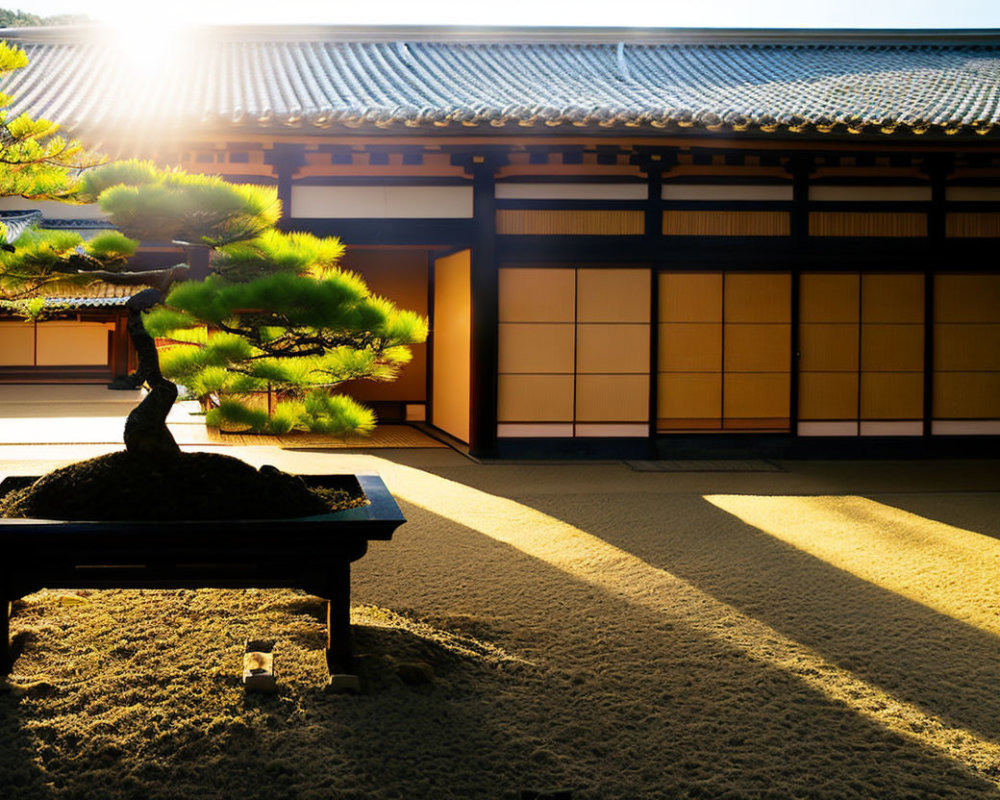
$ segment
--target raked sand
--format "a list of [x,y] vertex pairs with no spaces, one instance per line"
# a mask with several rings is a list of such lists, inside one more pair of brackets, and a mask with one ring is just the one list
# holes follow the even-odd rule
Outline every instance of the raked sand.
[[[60,592],[57,588],[27,597],[15,610],[11,627],[25,648],[0,698],[0,790],[4,798],[241,798],[380,798],[485,800],[566,789],[575,798],[1000,798],[1000,462],[783,462],[781,473],[637,473],[621,462],[477,465],[450,451],[383,451],[376,455],[228,448],[248,460],[303,472],[380,471],[409,520],[389,543],[377,543],[354,570],[356,642],[364,688],[360,695],[330,694],[324,688],[322,604],[294,591]],[[275,638],[279,695],[245,695],[239,679],[243,641],[253,637]],[[0,447],[0,471],[30,473],[102,450]],[[415,672],[434,679],[412,685],[401,678]]]

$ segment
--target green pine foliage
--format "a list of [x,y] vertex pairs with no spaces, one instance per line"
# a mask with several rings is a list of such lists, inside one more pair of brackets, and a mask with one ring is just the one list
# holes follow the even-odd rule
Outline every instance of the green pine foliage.
[[[60,310],[43,296],[61,289],[69,290],[92,279],[81,274],[79,270],[112,269],[124,262],[134,246],[125,237],[104,235],[87,244],[75,233],[29,229],[14,242],[15,252],[0,252],[0,308],[5,312],[33,321]],[[58,200],[68,202],[83,202],[78,196],[81,171],[103,162],[101,157],[88,151],[78,142],[58,135],[58,125],[45,119],[33,119],[26,114],[15,115],[10,109],[14,99],[10,94],[0,92],[0,196],[20,196],[34,200]],[[25,51],[0,41],[0,79],[29,64]],[[7,235],[7,229],[0,225],[3,240]]]
[[344,249],[338,240],[270,231],[265,237],[221,251],[222,272],[200,282],[185,282],[174,287],[163,305],[146,316],[146,330],[166,343],[159,360],[164,375],[188,388],[207,408],[207,423],[226,429],[278,434],[299,430],[337,434],[366,433],[375,427],[374,413],[347,396],[330,393],[338,385],[354,379],[392,381],[411,356],[408,345],[426,340],[427,321],[414,312],[401,310],[388,300],[373,295],[359,276],[334,266]]
[[150,162],[132,160],[108,165],[92,171],[84,177],[80,197],[97,201],[102,210],[109,214],[113,223],[126,235],[147,242],[183,241],[219,247],[255,238],[270,230],[280,220],[281,210],[276,188],[252,185],[232,184],[217,176],[190,174],[180,169],[162,170]]
[[4,308],[24,316],[21,311],[30,307],[14,301],[62,292],[71,292],[74,288],[93,282],[93,277],[87,274],[87,270],[100,269],[114,270],[124,266],[128,257],[134,252],[137,243],[115,232],[101,234],[88,241],[71,231],[28,229],[14,243],[14,252],[0,251],[0,299],[15,303]]
[[[102,158],[88,151],[78,142],[58,135],[58,125],[45,119],[33,119],[26,114],[13,115],[10,108],[14,98],[7,93],[0,93],[0,165],[0,196],[19,196],[41,200],[74,200],[79,184],[79,170],[99,164]],[[29,64],[24,50],[0,41],[0,79]]]

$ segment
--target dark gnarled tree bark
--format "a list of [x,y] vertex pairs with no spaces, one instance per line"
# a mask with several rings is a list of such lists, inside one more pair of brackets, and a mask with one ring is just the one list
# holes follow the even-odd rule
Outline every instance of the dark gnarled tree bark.
[[129,415],[124,428],[124,443],[129,454],[160,458],[176,456],[180,451],[166,424],[166,418],[178,394],[177,386],[163,377],[161,373],[154,339],[146,332],[142,318],[143,313],[162,301],[164,295],[157,289],[150,288],[133,295],[126,304],[128,315],[127,330],[136,350],[138,361],[136,376],[140,385],[145,382],[151,391]]

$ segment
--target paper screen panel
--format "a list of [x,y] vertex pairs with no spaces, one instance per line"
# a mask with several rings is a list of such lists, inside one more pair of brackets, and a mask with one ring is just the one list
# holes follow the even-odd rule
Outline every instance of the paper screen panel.
[[649,326],[645,324],[578,324],[577,329],[577,373],[633,373],[644,374],[648,373],[650,356]]
[[835,274],[803,273],[800,282],[800,318],[803,323],[838,322],[857,322],[859,318],[860,281],[858,274]]
[[858,413],[858,372],[801,372],[799,376],[799,420],[856,420]]
[[649,413],[649,375],[578,375],[576,381],[576,422],[641,422],[648,421]]
[[702,371],[717,372],[722,370],[722,325],[718,323],[667,323],[659,325],[658,359],[660,371]]
[[790,344],[791,326],[787,324],[726,324],[725,329],[725,368],[727,372],[771,372],[778,371],[787,372],[790,368]]
[[498,310],[500,322],[566,322],[571,323],[575,321],[575,270],[566,268],[543,269],[539,268],[506,268],[500,268],[498,279],[499,306]]
[[924,322],[924,276],[919,274],[871,274],[862,276],[862,323],[909,323],[918,324]]
[[721,273],[661,273],[659,277],[659,321],[664,322],[717,322],[722,320],[722,293],[723,281]]
[[577,322],[625,322],[648,323],[650,319],[650,272],[644,269],[578,269],[577,276]]
[[789,414],[790,376],[786,371],[779,373],[729,373],[725,374],[724,395],[724,415],[728,428],[730,419],[739,419],[772,420],[782,426],[787,426]]
[[34,366],[34,324],[19,322],[0,322],[0,366]]
[[939,372],[935,374],[933,387],[934,417],[940,419],[993,419],[1000,418],[1000,372]]
[[924,364],[924,325],[908,324],[879,324],[873,323],[862,325],[861,368],[865,371],[911,371],[922,372]]
[[860,411],[862,420],[917,420],[923,417],[923,372],[866,372],[861,377]]
[[727,273],[725,277],[725,322],[754,322],[789,323],[791,319],[791,276],[787,274]]
[[722,373],[661,373],[659,377],[657,414],[661,427],[721,427]]
[[566,323],[501,323],[499,327],[498,356],[500,373],[574,373],[574,326]]
[[574,380],[573,375],[529,375],[503,374],[499,376],[498,397],[498,421],[503,423],[512,422],[573,422]]

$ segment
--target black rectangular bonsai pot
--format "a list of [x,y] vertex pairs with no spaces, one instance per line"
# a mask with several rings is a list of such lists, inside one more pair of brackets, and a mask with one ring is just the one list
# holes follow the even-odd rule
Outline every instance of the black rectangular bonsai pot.
[[[7,607],[0,617],[0,670],[10,670],[9,602],[45,587],[72,588],[256,588],[279,587],[299,588],[328,600],[327,662],[332,674],[350,671],[350,564],[366,554],[369,540],[389,540],[405,519],[379,475],[372,474],[299,476],[312,488],[360,488],[369,502],[365,505],[319,515],[272,520],[70,521],[0,518],[0,592]],[[12,476],[0,480],[0,496],[33,483],[38,477]]]

